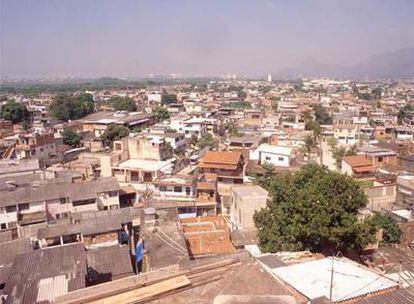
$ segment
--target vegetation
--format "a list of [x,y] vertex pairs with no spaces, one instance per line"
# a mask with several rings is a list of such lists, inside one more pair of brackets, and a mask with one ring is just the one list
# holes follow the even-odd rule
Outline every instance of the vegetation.
[[367,198],[356,181],[348,176],[333,172],[322,166],[312,164],[304,166],[300,171],[293,174],[276,175],[267,183],[261,183],[269,192],[271,197],[264,209],[255,213],[254,219],[259,231],[260,248],[265,252],[306,250],[328,252],[355,250],[359,250],[375,240],[375,228],[367,221],[359,221],[357,216],[358,210],[367,205]]
[[409,112],[410,112],[414,111],[414,105],[412,104],[407,104],[401,108],[400,109],[398,113],[398,123],[402,124],[402,121],[407,114]]
[[382,96],[382,89],[381,87],[378,87],[374,88],[371,92],[371,96],[376,100],[380,100]]
[[170,114],[166,108],[162,107],[157,107],[155,110],[155,115],[158,121],[162,121],[166,120],[170,118]]
[[238,102],[233,102],[229,104],[229,107],[239,109],[251,109],[252,107],[250,103],[246,101],[236,101]]
[[92,95],[88,94],[82,94],[77,96],[64,94],[60,94],[55,96],[50,105],[49,110],[49,114],[54,118],[60,120],[66,121],[70,120],[79,119],[93,112],[94,108],[94,103]]
[[63,133],[62,131],[63,143],[67,145],[68,145],[73,148],[79,147],[83,138],[83,136],[82,135],[77,133],[71,128],[64,128]]
[[326,141],[329,147],[332,151],[336,149],[338,142],[338,141],[335,137],[331,136],[326,139]]
[[332,124],[332,118],[323,106],[319,104],[316,105],[315,104],[313,108],[315,112],[315,121],[319,123],[321,125],[327,125]]
[[242,135],[242,133],[240,133],[236,124],[229,122],[231,123],[227,123],[225,127],[230,136],[235,137],[241,137]]
[[305,139],[305,147],[307,155],[310,156],[311,153],[313,149],[315,149],[317,146],[317,142],[314,136],[312,135],[308,135]]
[[260,185],[264,188],[269,189],[270,186],[273,179],[275,175],[274,171],[274,167],[272,164],[268,163],[264,163],[261,167],[262,167],[264,171],[263,174],[258,175],[254,176],[254,183]]
[[352,147],[348,149],[344,147],[335,148],[335,149],[333,152],[333,158],[335,159],[335,163],[337,168],[340,169],[342,164],[342,158],[345,156],[349,156],[356,155],[356,151],[357,147],[356,146],[352,146]]
[[1,105],[0,113],[0,117],[7,120],[11,121],[14,124],[24,122],[28,123],[29,118],[28,116],[28,112],[26,106],[13,100],[9,100],[2,107]]
[[193,134],[190,138],[190,142],[189,140],[191,146],[196,146],[198,144],[198,140],[197,136]]
[[203,148],[207,147],[211,147],[210,148],[216,145],[217,144],[217,140],[209,133],[205,133],[200,139],[197,144],[199,148],[203,149]]
[[113,124],[109,125],[106,131],[102,134],[101,138],[104,142],[106,145],[110,145],[113,141],[118,140],[129,135],[130,131],[127,127],[120,125]]
[[375,227],[379,230],[379,229],[383,229],[383,241],[387,243],[399,243],[401,239],[402,233],[402,232],[394,218],[391,215],[387,214],[383,215],[383,214],[376,213],[371,219],[372,222]]
[[133,112],[137,110],[137,108],[136,104],[134,100],[128,97],[126,97],[114,96],[109,99],[109,102],[113,107],[115,111],[124,111]]
[[162,94],[161,99],[161,104],[164,105],[173,103],[177,102],[177,96],[174,94],[168,94],[164,93],[166,94]]

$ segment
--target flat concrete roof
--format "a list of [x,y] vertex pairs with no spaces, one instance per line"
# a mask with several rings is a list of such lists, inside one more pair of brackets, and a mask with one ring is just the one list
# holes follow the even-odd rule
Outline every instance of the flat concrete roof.
[[146,171],[162,171],[166,169],[166,168],[170,166],[170,162],[166,161],[147,160],[141,159],[130,159],[120,163],[118,166],[120,168],[130,169],[134,169]]
[[268,192],[264,189],[261,187],[257,185],[243,185],[239,186],[233,186],[232,191],[242,198],[245,199],[249,199],[256,198],[260,197],[260,198],[264,197],[268,198]]

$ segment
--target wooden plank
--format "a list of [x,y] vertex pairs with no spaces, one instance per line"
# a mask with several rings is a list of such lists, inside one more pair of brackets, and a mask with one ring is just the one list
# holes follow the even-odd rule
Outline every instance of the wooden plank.
[[102,304],[133,303],[137,303],[173,290],[190,285],[191,281],[185,276],[181,276],[167,280],[148,286],[116,295],[105,298],[95,301],[88,303],[93,304]]
[[57,304],[78,304],[85,303],[121,293],[168,279],[182,275],[182,271],[180,271],[176,265],[152,272],[144,273],[139,275],[135,275],[85,288],[73,291],[55,298],[54,303]]
[[73,291],[55,298],[54,303],[57,304],[81,304],[107,297],[119,294],[166,280],[183,275],[193,276],[197,276],[197,274],[216,270],[219,268],[225,268],[240,265],[240,257],[238,254],[231,257],[227,257],[218,261],[216,259],[199,261],[186,266],[182,269],[176,265],[169,266],[158,270],[128,277],[105,283]]

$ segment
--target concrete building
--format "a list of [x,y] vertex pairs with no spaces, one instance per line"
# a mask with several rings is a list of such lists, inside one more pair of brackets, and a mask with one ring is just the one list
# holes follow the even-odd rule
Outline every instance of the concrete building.
[[268,192],[260,186],[256,185],[242,185],[233,187],[231,191],[232,199],[232,203],[229,212],[230,219],[231,225],[232,230],[252,230],[256,229],[253,218],[254,213],[262,208],[265,208],[268,197]]
[[265,144],[261,144],[256,150],[250,153],[250,159],[255,160],[259,160],[260,165],[269,164],[274,166],[283,167],[289,167],[292,155],[292,148],[288,147],[280,146]]

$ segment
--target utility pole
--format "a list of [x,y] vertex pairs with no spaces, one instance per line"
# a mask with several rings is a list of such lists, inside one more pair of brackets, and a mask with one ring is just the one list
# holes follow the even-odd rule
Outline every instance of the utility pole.
[[331,302],[332,301],[332,297],[333,285],[334,269],[334,256],[332,256],[331,274],[330,285],[330,294],[329,298]]

